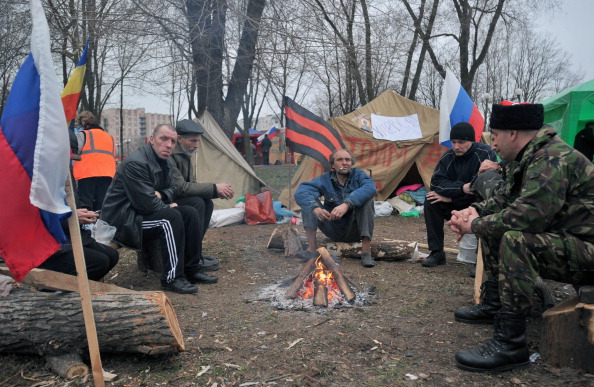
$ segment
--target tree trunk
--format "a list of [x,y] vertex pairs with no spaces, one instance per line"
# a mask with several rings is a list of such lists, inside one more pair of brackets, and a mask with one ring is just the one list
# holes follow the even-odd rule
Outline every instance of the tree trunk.
[[[26,354],[36,354],[54,356],[72,353],[79,353],[87,347],[87,342],[80,298],[78,293],[59,294],[35,291],[22,287],[12,290],[9,296],[0,298],[0,352]],[[99,343],[101,352],[141,353],[152,355],[174,353],[185,350],[183,338],[175,312],[170,301],[163,292],[140,292],[136,293],[113,293],[93,294],[92,300]]]

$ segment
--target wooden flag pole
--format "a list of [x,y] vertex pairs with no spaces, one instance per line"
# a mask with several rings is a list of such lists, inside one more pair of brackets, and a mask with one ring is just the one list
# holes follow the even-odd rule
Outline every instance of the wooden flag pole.
[[95,386],[100,387],[104,387],[105,385],[96,329],[92,305],[82,243],[79,222],[77,215],[77,208],[74,196],[72,184],[72,178],[69,172],[66,184],[67,202],[73,213],[69,218],[68,222],[77,275],[78,285],[81,301],[85,325],[94,382]]

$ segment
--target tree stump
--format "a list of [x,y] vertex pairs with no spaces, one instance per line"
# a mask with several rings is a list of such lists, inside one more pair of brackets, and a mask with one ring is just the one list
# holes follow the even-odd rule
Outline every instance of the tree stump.
[[163,271],[163,264],[161,252],[161,246],[160,239],[154,239],[149,241],[143,241],[143,245],[141,250],[137,252],[137,264],[140,271],[145,272],[151,271],[156,273],[160,275]]
[[[0,298],[0,352],[56,356],[84,351],[88,347],[79,293],[56,294],[36,291],[23,287],[16,287],[8,296]],[[138,292],[134,293],[92,293],[92,301],[99,343],[101,352],[141,353],[152,355],[174,353],[185,350],[183,338],[175,312],[168,297],[162,292]]]
[[566,301],[548,310],[543,313],[543,326],[540,337],[539,349],[544,360],[551,365],[559,367],[569,367],[583,370],[587,372],[594,372],[594,305],[583,303],[577,298]]

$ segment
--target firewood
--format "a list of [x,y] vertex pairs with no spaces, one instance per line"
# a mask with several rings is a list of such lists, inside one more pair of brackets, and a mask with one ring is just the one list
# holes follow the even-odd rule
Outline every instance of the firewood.
[[[81,351],[87,347],[87,342],[79,293],[58,294],[35,291],[25,287],[13,288],[8,296],[0,298],[0,333],[0,352],[26,354],[59,355]],[[173,353],[185,350],[183,338],[175,312],[168,297],[162,292],[138,292],[134,293],[96,293],[91,295],[101,352],[143,353],[151,355]]]
[[316,258],[311,258],[313,259],[308,260],[302,269],[285,294],[285,297],[292,299],[296,298],[299,291],[302,287],[306,279],[315,268],[315,264]]
[[284,253],[285,257],[289,257],[294,256],[301,251],[303,251],[302,245],[299,239],[299,234],[296,228],[290,227],[285,229],[283,233],[284,237],[283,236],[284,242]]
[[55,372],[62,377],[69,380],[78,377],[89,375],[89,369],[87,365],[83,363],[81,356],[77,353],[69,353],[67,354],[54,356],[50,355],[44,356],[49,367]]
[[542,313],[543,323],[539,344],[540,353],[546,362],[556,367],[569,367],[582,370],[590,373],[594,372],[594,305],[582,303],[576,298],[566,301]]
[[335,282],[349,303],[350,302],[355,299],[355,295],[350,286],[348,281],[345,276],[336,264],[329,253],[326,248],[322,247],[317,250],[321,254],[321,259],[325,267],[333,273]]
[[313,305],[318,306],[322,306],[327,307],[328,305],[328,289],[326,285],[326,284],[316,280],[315,282],[314,280],[314,290]]

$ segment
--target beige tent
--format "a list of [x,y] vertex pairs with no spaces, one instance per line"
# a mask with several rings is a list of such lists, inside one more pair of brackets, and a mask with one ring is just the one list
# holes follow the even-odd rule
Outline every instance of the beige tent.
[[[329,119],[329,124],[339,132],[345,145],[356,157],[356,166],[371,175],[378,190],[375,200],[386,200],[399,186],[416,183],[423,183],[428,189],[434,168],[442,154],[447,148],[441,146],[438,139],[439,125],[439,111],[412,101],[390,90],[385,92],[366,105],[346,115]],[[361,128],[372,128],[371,114],[393,117],[404,117],[417,113],[423,137],[415,140],[397,141],[378,140],[369,132]],[[306,157],[292,179],[290,188],[286,188],[281,194],[280,200],[289,208],[296,208],[292,196],[301,182],[310,180],[324,172],[322,166],[312,158]]]
[[198,151],[193,155],[196,168],[197,180],[201,182],[224,183],[230,183],[235,193],[233,200],[214,199],[215,209],[221,209],[232,208],[236,204],[235,200],[247,193],[261,193],[261,187],[266,185],[256,174],[252,168],[235,148],[209,113],[205,112],[198,121],[204,126],[205,130]]

